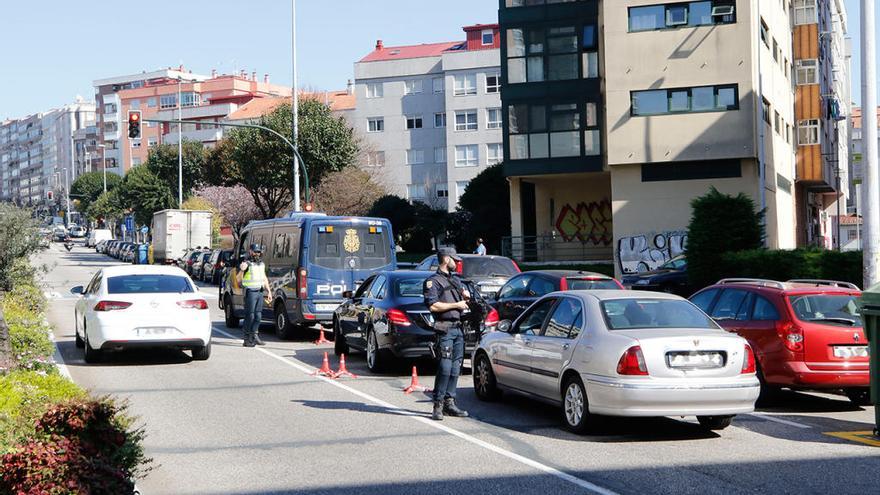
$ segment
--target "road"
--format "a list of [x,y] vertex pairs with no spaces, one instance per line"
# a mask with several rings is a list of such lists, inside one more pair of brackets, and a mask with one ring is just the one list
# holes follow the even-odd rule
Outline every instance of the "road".
[[[431,402],[425,394],[402,394],[410,379],[407,369],[376,376],[367,371],[362,354],[351,355],[347,367],[360,377],[335,381],[309,376],[329,351],[333,368],[337,367],[331,345],[316,346],[314,331],[297,341],[280,341],[264,327],[265,348],[242,348],[240,331],[227,329],[216,303],[216,288],[205,288],[214,322],[214,353],[208,362],[193,362],[184,351],[132,352],[116,355],[97,365],[86,365],[74,343],[72,286],[85,284],[97,269],[117,262],[80,246],[69,253],[55,244],[37,260],[52,269],[43,279],[58,348],[74,380],[95,393],[124,397],[147,430],[146,449],[157,465],[138,485],[142,494],[336,494],[356,490],[360,494],[514,493],[689,494],[789,493],[876,494],[880,464],[880,449],[827,435],[831,432],[870,430],[873,426],[873,408],[855,408],[843,397],[825,394],[787,393],[769,409],[736,417],[730,429],[708,434],[697,425],[695,418],[606,419],[601,433],[582,437],[561,430],[559,410],[541,403],[508,395],[499,403],[482,403],[475,398],[470,375],[459,382],[459,403],[471,412],[470,419],[448,418],[440,424],[429,419]],[[429,386],[434,377],[422,376]]]

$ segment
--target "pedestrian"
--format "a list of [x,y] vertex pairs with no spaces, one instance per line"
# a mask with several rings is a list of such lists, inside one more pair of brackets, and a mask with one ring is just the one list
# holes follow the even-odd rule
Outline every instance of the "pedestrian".
[[264,305],[270,303],[271,291],[262,257],[263,247],[259,244],[250,244],[247,260],[242,262],[236,275],[237,282],[244,290],[244,307],[245,311],[244,326],[244,339],[243,346],[250,347],[257,345],[265,345],[259,335],[259,328],[262,318],[262,312]]
[[478,238],[477,241],[477,246],[474,252],[474,254],[481,255],[486,255],[487,251],[482,238]]
[[455,400],[458,380],[464,357],[464,335],[461,322],[462,312],[468,308],[467,304],[470,294],[462,286],[455,273],[457,256],[453,248],[440,248],[438,252],[438,270],[425,281],[423,287],[424,302],[434,317],[434,330],[437,336],[437,351],[439,363],[435,378],[432,420],[442,420],[444,414],[457,417],[467,417],[469,413],[457,407]]

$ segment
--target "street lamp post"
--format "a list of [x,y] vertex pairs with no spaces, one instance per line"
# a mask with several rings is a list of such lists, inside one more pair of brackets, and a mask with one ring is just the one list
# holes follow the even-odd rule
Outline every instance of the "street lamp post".
[[[292,143],[296,148],[298,137],[298,98],[297,81],[296,58],[296,0],[292,0],[292,24],[291,28],[292,32]],[[293,164],[294,182],[293,186],[294,204],[294,211],[297,212],[301,211],[300,194],[300,170],[297,163],[297,158],[295,154],[293,157]]]
[[[183,184],[182,177],[183,173],[182,160],[182,124],[178,122],[178,163],[179,167],[178,182],[179,189],[178,194],[178,208],[180,208],[182,204],[183,190]],[[182,121],[182,108],[181,91],[182,77],[178,75],[178,92],[177,96],[178,110],[178,120]]]
[[103,182],[103,192],[106,193],[107,191],[107,186],[106,163],[106,144],[99,144],[95,147],[102,149],[102,160]]

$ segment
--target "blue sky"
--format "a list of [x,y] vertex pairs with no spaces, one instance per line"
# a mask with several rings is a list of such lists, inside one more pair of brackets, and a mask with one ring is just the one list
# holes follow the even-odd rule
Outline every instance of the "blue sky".
[[[246,2],[223,0],[155,0],[146,3],[111,0],[35,0],[27,1],[4,1],[0,18],[0,39],[5,47],[0,52],[0,117],[18,117],[71,102],[77,94],[93,98],[92,80],[182,64],[194,71],[207,74],[213,67],[224,73],[239,69],[269,74],[273,82],[290,85],[290,0],[250,0]],[[497,0],[445,0],[441,3],[423,0],[298,0],[298,54],[300,86],[318,89],[342,89],[352,75],[354,62],[368,53],[379,38],[388,46],[464,39],[461,26],[497,20]],[[846,0],[854,44],[858,48],[858,0]],[[854,94],[859,94],[858,51],[854,55]]]

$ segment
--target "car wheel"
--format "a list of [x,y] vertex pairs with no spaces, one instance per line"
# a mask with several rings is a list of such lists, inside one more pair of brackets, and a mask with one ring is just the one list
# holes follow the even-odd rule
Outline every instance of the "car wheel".
[[494,401],[499,399],[501,395],[501,391],[497,386],[497,382],[488,356],[481,352],[477,355],[475,364],[473,366],[473,379],[475,392],[478,398],[485,401]]
[[102,360],[103,354],[101,350],[97,350],[93,349],[89,341],[88,337],[87,330],[84,325],[83,329],[84,341],[84,358],[85,362],[91,364],[98,363]]
[[[75,325],[75,346],[78,348],[83,348],[84,346],[84,341],[82,337],[80,336],[79,331],[76,324]],[[85,323],[83,323],[83,328],[85,325]]]
[[192,349],[192,356],[193,360],[197,360],[201,361],[208,360],[211,354],[211,342],[209,341],[207,345],[198,348]]
[[781,388],[777,386],[768,384],[764,376],[760,363],[756,363],[756,375],[760,384],[760,389],[759,396],[756,402],[765,405],[771,403],[775,400],[778,399]]
[[385,351],[379,348],[378,342],[375,331],[372,329],[368,330],[366,349],[366,357],[368,369],[374,373],[383,371],[388,366],[388,359]]
[[289,318],[285,306],[280,302],[275,305],[274,311],[275,319],[275,331],[276,335],[279,339],[286,340],[293,338],[294,327]]
[[578,376],[571,376],[566,381],[563,390],[563,417],[567,429],[572,432],[578,434],[585,434],[590,424],[590,416],[587,397],[584,385]]
[[234,309],[232,303],[231,298],[227,296],[224,300],[224,307],[225,323],[226,327],[232,329],[239,328],[240,324],[240,320],[234,313]]
[[726,416],[698,416],[697,418],[700,425],[709,430],[715,431],[724,429],[731,425],[733,417],[731,414]]
[[871,405],[870,389],[866,387],[864,388],[849,388],[844,390],[845,394],[854,405],[859,406],[867,406]]
[[333,321],[334,351],[335,355],[339,356],[343,354],[348,354],[350,350],[346,340],[341,331],[341,326],[338,320],[338,318],[334,317]]

